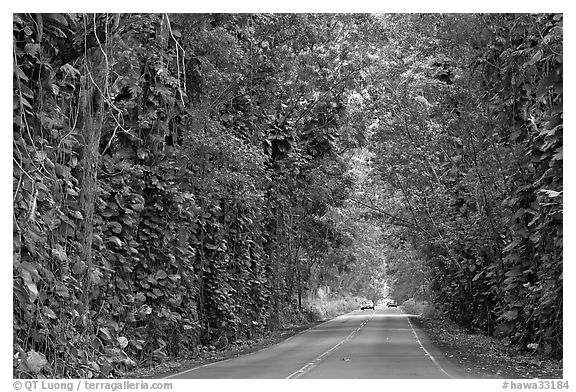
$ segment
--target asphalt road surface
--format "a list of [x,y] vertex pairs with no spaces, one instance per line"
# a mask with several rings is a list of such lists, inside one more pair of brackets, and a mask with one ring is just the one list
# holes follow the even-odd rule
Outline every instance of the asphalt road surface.
[[343,315],[291,337],[275,345],[256,352],[230,359],[205,365],[169,376],[169,378],[190,379],[194,378],[209,379],[274,379],[285,378],[344,379],[362,378],[366,379],[387,378],[405,379],[422,378],[430,379],[443,378],[466,378],[466,371],[447,360],[440,351],[431,344],[423,333],[410,323],[409,318],[396,308],[382,308],[374,310],[359,310]]

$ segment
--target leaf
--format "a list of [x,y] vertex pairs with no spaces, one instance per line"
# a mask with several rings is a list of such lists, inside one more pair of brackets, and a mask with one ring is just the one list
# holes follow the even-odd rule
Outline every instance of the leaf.
[[73,218],[80,220],[83,220],[83,216],[82,216],[81,212],[73,210],[72,211],[71,209],[70,214]]
[[49,20],[57,23],[61,25],[62,26],[67,27],[68,23],[66,19],[62,14],[58,13],[44,13],[46,14],[42,14],[42,15],[45,20]]
[[85,271],[86,267],[84,262],[80,260],[74,264],[72,268],[72,272],[76,275],[80,275],[81,274]]
[[29,301],[32,303],[37,299],[38,295],[38,289],[36,285],[32,279],[32,276],[29,270],[22,268],[20,277],[21,276],[23,280],[25,286],[28,292],[29,297]]
[[57,319],[57,317],[54,311],[49,308],[45,306],[44,305],[42,312],[44,315],[52,319]]
[[[34,278],[36,280],[40,279],[40,275],[38,273],[36,266],[31,263],[25,261],[21,263],[21,268],[29,272],[32,278]],[[37,241],[39,239],[38,237]],[[33,233],[28,233],[31,234]]]
[[145,296],[142,292],[138,292],[135,296],[135,300],[139,302],[144,302],[146,301],[146,297]]
[[563,160],[563,148],[561,145],[556,151],[552,159],[555,160]]
[[145,208],[144,204],[136,203],[138,204],[132,204],[131,206],[133,210],[137,212],[141,212]]
[[57,175],[65,179],[68,179],[71,175],[71,171],[70,167],[68,167],[59,163],[56,163],[55,166],[55,171]]
[[95,270],[91,270],[88,275],[89,279],[94,285],[98,285],[101,283],[101,279],[103,275],[101,271],[98,269],[93,269]]
[[152,354],[152,355],[156,360],[161,361],[166,359],[167,357],[167,356],[161,348],[157,348],[159,349],[154,350]]
[[117,340],[120,347],[121,348],[123,349],[127,347],[128,343],[129,342],[127,338],[123,336],[119,337],[118,336]]
[[24,84],[21,84],[20,86],[20,90],[23,95],[31,99],[35,98],[34,97],[34,93],[29,87]]
[[109,218],[113,216],[117,216],[120,214],[115,210],[110,208],[106,208],[102,213],[101,215],[106,218]]
[[123,242],[117,237],[116,236],[112,236],[108,238],[108,241],[113,243],[114,244],[119,247],[121,247],[123,246]]
[[79,193],[73,188],[67,188],[66,193],[71,196],[79,196]]
[[65,64],[59,68],[66,73],[75,77],[80,75],[80,71],[69,64]]
[[25,81],[27,81],[29,80],[25,73],[22,70],[18,65],[14,64],[13,67],[13,73],[19,78]]
[[553,86],[556,81],[562,80],[562,66],[558,66],[548,73],[545,77],[541,79],[540,83],[539,83],[536,95],[540,97],[547,93],[548,89]]
[[58,244],[51,250],[51,254],[53,258],[62,263],[64,263],[67,261],[67,257],[65,249],[60,245]]
[[553,198],[560,196],[563,192],[560,192],[552,190],[541,189],[540,192],[545,193],[548,197]]
[[516,239],[509,244],[503,249],[504,252],[508,252],[515,248],[516,246],[520,244],[521,241],[518,239]]
[[113,339],[109,330],[107,327],[100,327],[99,332],[98,334],[100,338],[106,342],[112,342]]
[[57,284],[56,286],[55,293],[60,296],[64,298],[68,298],[70,295],[68,290],[67,287],[62,284]]
[[119,223],[114,221],[110,221],[108,224],[109,227],[111,227],[111,231],[117,234],[121,233],[122,229],[122,225]]
[[155,276],[151,275],[147,277],[147,281],[152,284],[157,284],[157,280],[156,280]]
[[137,349],[141,351],[145,342],[144,340],[131,340],[129,343]]
[[56,84],[52,84],[48,85],[50,86],[52,92],[55,96],[59,94],[60,90],[59,86]]
[[153,310],[152,309],[149,305],[144,304],[138,311],[139,311],[139,313],[148,315],[152,313]]
[[93,234],[93,240],[95,245],[103,245],[104,243],[101,237],[97,234]]
[[509,271],[505,273],[505,276],[510,277],[514,277],[522,275],[522,271],[518,268],[515,268],[515,269]]
[[36,352],[35,350],[30,350],[27,354],[26,365],[30,371],[34,373],[34,374],[38,374],[48,363],[48,362],[44,354]]
[[525,65],[529,65],[527,66],[533,65],[539,61],[542,57],[543,52],[541,51],[543,50],[538,50],[532,57]]
[[510,321],[514,320],[518,318],[518,312],[516,311],[509,311],[505,313],[504,312],[503,317]]
[[29,43],[25,45],[24,50],[27,54],[34,56],[39,52],[40,48],[40,44],[35,44]]
[[135,225],[135,221],[133,219],[130,215],[123,215],[121,219],[124,224],[129,227],[133,227]]

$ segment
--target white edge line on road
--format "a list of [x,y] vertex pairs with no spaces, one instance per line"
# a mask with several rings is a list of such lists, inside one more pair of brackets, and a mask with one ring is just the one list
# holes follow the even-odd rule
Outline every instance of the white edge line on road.
[[286,379],[294,379],[299,378],[311,370],[315,367],[326,357],[336,350],[342,345],[351,340],[353,336],[365,326],[375,315],[376,311],[374,310],[372,314],[368,319],[363,321],[359,327],[351,332],[348,336],[331,348],[317,357],[313,360],[298,370],[287,376]]
[[169,379],[180,375],[186,373],[194,371],[201,368],[208,367],[212,365],[213,365],[226,362],[236,358],[237,357],[234,357],[230,358],[214,362],[202,365],[173,374],[162,378],[165,379]]
[[444,370],[432,355],[424,346],[421,342],[408,316],[404,313],[402,309],[401,308],[402,313],[406,315],[406,318],[410,327],[412,330],[417,342],[419,345],[430,359],[437,367],[440,371],[450,378],[455,378],[452,376]]
[[241,356],[248,355],[252,355],[269,349],[279,344],[287,342],[294,338],[301,333],[320,327],[324,324],[336,319],[345,315],[341,315],[328,320],[327,320],[310,328],[306,329],[279,342],[273,345],[261,348],[261,349],[242,355],[238,355],[233,357],[205,364],[192,368],[185,370],[163,377],[163,379],[168,379],[190,372],[203,368],[222,363],[235,359]]

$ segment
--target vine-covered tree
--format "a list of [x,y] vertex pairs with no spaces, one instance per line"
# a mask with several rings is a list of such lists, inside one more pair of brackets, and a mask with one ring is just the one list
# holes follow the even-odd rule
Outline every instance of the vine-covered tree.
[[[313,253],[323,240],[329,248],[338,247],[338,233],[331,222],[323,219],[328,207],[342,204],[352,183],[345,177],[346,163],[334,154],[347,137],[346,90],[356,83],[365,61],[350,50],[363,44],[359,34],[372,20],[364,16],[306,15],[14,14],[14,321],[15,373],[19,376],[107,376],[137,362],[160,361],[169,356],[193,354],[204,345],[226,346],[241,340],[255,338],[282,325],[287,312],[298,311],[293,297],[301,297],[311,278],[304,253]],[[317,259],[330,263],[322,254]]]
[[381,299],[388,274],[408,283],[418,272],[419,290],[442,306],[451,318],[472,329],[503,333],[507,343],[539,343],[543,354],[558,355],[562,349],[562,15],[164,14],[13,14],[13,224],[14,377],[118,377],[129,367],[195,354],[209,346],[221,348],[262,337],[305,314],[305,301],[319,291]]

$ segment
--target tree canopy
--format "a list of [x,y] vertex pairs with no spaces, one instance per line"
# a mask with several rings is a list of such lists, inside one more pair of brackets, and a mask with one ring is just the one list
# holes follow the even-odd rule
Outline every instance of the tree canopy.
[[450,318],[473,330],[502,335],[505,344],[538,343],[543,354],[556,356],[562,353],[563,123],[562,14],[489,14],[13,14],[13,212],[14,374],[20,377],[109,377],[133,366],[196,353],[204,345],[224,346],[255,338],[281,327],[289,313],[305,313],[302,301],[323,287],[341,295],[383,299],[387,284],[396,298],[424,297],[437,303]]

